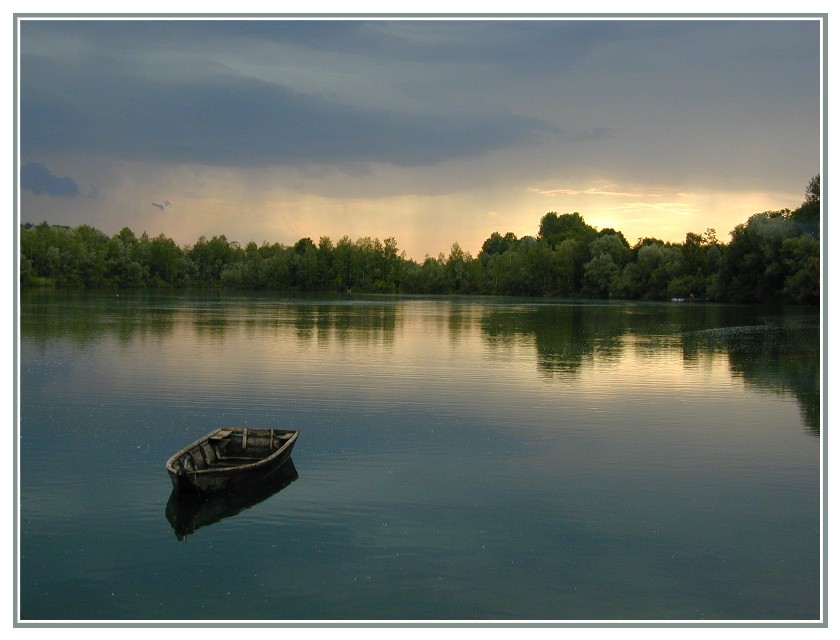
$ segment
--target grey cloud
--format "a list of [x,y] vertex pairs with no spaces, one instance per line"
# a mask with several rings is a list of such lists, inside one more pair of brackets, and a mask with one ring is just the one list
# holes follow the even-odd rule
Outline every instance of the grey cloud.
[[574,140],[577,142],[584,142],[594,140],[603,140],[612,139],[615,137],[614,133],[610,128],[602,127],[597,127],[592,129],[584,131],[574,136]]
[[802,42],[818,40],[819,26],[815,21],[731,20],[601,20],[597,19],[479,20],[290,20],[286,19],[216,20],[123,20],[23,21],[21,31],[21,51],[51,50],[51,43],[67,43],[64,55],[106,51],[129,60],[139,53],[165,51],[187,53],[194,56],[225,51],[236,53],[252,49],[254,43],[316,53],[329,52],[343,56],[356,56],[378,63],[414,61],[450,67],[467,64],[474,73],[478,65],[484,65],[488,71],[522,74],[557,75],[577,68],[577,64],[595,54],[613,51],[606,63],[629,67],[646,61],[625,53],[639,48],[667,61],[669,52],[687,51],[691,57],[706,57],[719,52],[721,64],[738,64],[743,56],[753,56],[772,68],[803,51]]
[[[451,67],[466,64],[473,73],[481,66],[489,73],[510,73],[530,75],[555,75],[574,70],[594,53],[603,49],[639,46],[646,50],[669,50],[675,42],[686,43],[702,54],[709,52],[709,43],[737,43],[736,50],[765,58],[776,55],[774,43],[784,43],[796,49],[805,33],[814,37],[818,28],[814,23],[726,20],[572,20],[556,19],[534,20],[488,20],[480,19],[450,21],[398,20],[334,21],[330,20],[213,22],[200,20],[169,34],[173,38],[189,37],[194,46],[209,42],[238,40],[244,38],[294,46],[313,51],[331,51],[344,55],[358,55],[374,61],[414,61]],[[636,60],[611,59],[611,63],[632,65]]]
[[33,162],[28,162],[21,168],[20,179],[22,188],[29,190],[38,195],[47,195],[61,197],[77,197],[80,193],[78,185],[72,178],[55,176],[50,170],[41,163]]
[[[367,108],[346,104],[324,96],[302,93],[278,84],[233,76],[218,76],[183,82],[152,80],[115,71],[106,65],[87,67],[26,55],[21,73],[28,78],[21,93],[22,113],[21,132],[22,150],[26,155],[43,154],[69,149],[82,153],[109,154],[135,160],[155,160],[223,165],[247,165],[310,163],[382,162],[405,166],[427,165],[454,158],[477,155],[499,148],[532,142],[555,132],[554,127],[534,118],[507,115],[458,117],[394,111],[385,107]],[[56,90],[63,84],[72,84],[73,91]]]
[[24,21],[21,26],[22,42],[33,39],[52,40],[63,37],[70,37],[77,42],[87,41],[98,48],[135,51],[164,46],[191,51],[216,50],[231,43],[245,40],[295,44],[305,46],[346,50],[355,46],[360,31],[366,40],[377,32],[369,28],[370,22],[343,20],[287,20],[283,19],[209,20],[199,18],[190,20],[74,20],[70,21],[50,20]]
[[[88,21],[25,22],[21,32],[21,142],[25,157],[45,158],[54,153],[97,154],[136,160],[251,166],[278,164],[342,170],[377,162],[400,166],[425,166],[550,139],[557,143],[547,160],[555,171],[590,161],[602,169],[611,161],[617,169],[651,170],[659,181],[674,173],[713,172],[719,180],[735,174],[720,158],[741,148],[740,166],[751,164],[746,152],[770,158],[805,148],[801,141],[819,115],[819,26],[814,21],[524,20],[406,21],[402,20]],[[663,165],[659,159],[679,152],[686,157]],[[529,164],[546,148],[528,147]],[[262,80],[236,75],[233,69],[264,76]],[[342,99],[328,97],[333,88]]]

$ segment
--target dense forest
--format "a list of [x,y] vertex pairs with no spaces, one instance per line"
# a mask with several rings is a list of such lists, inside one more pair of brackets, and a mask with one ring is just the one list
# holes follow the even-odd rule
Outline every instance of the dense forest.
[[621,232],[609,228],[598,230],[586,223],[579,213],[548,213],[541,218],[537,235],[518,238],[514,233],[492,233],[475,257],[454,243],[448,256],[428,257],[421,263],[406,258],[394,238],[342,238],[334,243],[328,237],[299,239],[293,246],[250,242],[245,246],[221,236],[199,238],[194,245],[181,247],[163,234],[153,237],[124,228],[112,237],[86,224],[78,227],[25,223],[20,230],[20,278],[22,287],[131,288],[174,287],[218,287],[243,290],[269,290],[299,292],[415,293],[420,294],[475,294],[657,300],[673,298],[735,302],[818,304],[820,293],[820,183],[818,175],[808,183],[805,200],[799,208],[757,213],[731,231],[729,243],[720,242],[714,229],[688,234],[681,244],[644,237],[631,246]]

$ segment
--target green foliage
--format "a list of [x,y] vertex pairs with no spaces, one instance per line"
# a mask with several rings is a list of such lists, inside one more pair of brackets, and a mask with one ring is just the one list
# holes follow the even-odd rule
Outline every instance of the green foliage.
[[796,223],[800,231],[818,237],[819,235],[820,211],[820,176],[818,175],[810,180],[806,192],[806,199],[800,207],[790,213],[790,219]]
[[597,237],[597,231],[586,223],[579,213],[564,214],[560,215],[554,212],[548,212],[540,221],[538,238],[545,241],[553,248],[566,239],[572,239],[582,241],[587,244]]
[[620,274],[620,269],[609,252],[597,254],[584,266],[583,287],[583,291],[588,297],[597,298],[608,298],[613,280]]
[[808,234],[803,234],[799,236],[786,238],[782,244],[781,254],[785,270],[785,278],[782,292],[784,299],[801,304],[818,304],[820,295],[819,266],[819,240]]
[[372,293],[471,294],[664,300],[670,298],[805,304],[820,303],[819,175],[808,184],[805,203],[797,209],[758,213],[734,228],[728,246],[718,241],[715,229],[687,233],[683,243],[666,243],[655,238],[640,239],[632,248],[618,230],[591,228],[578,213],[559,215],[553,211],[542,217],[536,237],[492,232],[475,258],[455,241],[448,256],[426,257],[421,264],[408,259],[399,251],[396,240],[362,237],[355,241],[346,236],[333,243],[328,237],[299,239],[293,246],[250,242],[244,248],[224,236],[202,237],[191,247],[179,247],[163,234],[151,238],[144,232],[139,238],[127,227],[111,237],[88,225],[72,228],[44,223],[20,226],[20,280],[23,287],[47,286],[93,288],[198,287],[310,292],[321,291]]
[[629,260],[631,256],[630,248],[623,235],[614,233],[600,234],[599,237],[590,244],[589,250],[593,258],[608,254],[612,259],[614,264],[620,267],[624,266]]
[[[794,292],[791,282],[797,281],[804,284],[819,277],[818,240],[809,233],[800,233],[802,227],[792,218],[790,210],[782,210],[759,213],[751,216],[747,222],[736,226],[722,263],[720,274],[723,298],[730,301],[763,302],[797,302],[810,297],[810,284],[807,292]],[[814,272],[809,277],[798,275],[799,269],[810,266]],[[807,253],[811,247],[816,247],[816,258]],[[787,251],[782,252],[787,241]],[[799,242],[791,243],[796,238]]]
[[222,273],[232,262],[235,254],[235,249],[224,235],[214,237],[208,241],[203,235],[187,253],[196,270],[199,280],[207,283],[218,284]]
[[479,257],[484,260],[488,259],[493,256],[499,256],[516,249],[519,243],[515,234],[509,232],[502,236],[497,232],[493,232],[489,238],[483,244]]

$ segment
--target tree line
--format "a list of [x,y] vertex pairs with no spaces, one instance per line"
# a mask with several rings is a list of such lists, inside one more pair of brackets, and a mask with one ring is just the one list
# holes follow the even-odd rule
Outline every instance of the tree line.
[[74,227],[25,223],[20,232],[20,279],[22,287],[129,288],[202,287],[293,292],[328,292],[504,295],[656,300],[679,298],[716,301],[818,304],[820,295],[820,184],[818,175],[808,183],[805,200],[799,208],[757,213],[731,231],[729,243],[720,242],[714,229],[688,234],[681,244],[643,237],[631,246],[619,230],[592,228],[579,213],[546,213],[540,220],[537,235],[518,238],[514,233],[491,233],[475,257],[454,242],[448,255],[426,256],[422,263],[406,258],[394,238],[342,238],[334,243],[328,237],[299,239],[294,245],[249,242],[245,247],[220,235],[181,247],[163,234],[138,236],[127,226],[111,237],[89,225]]

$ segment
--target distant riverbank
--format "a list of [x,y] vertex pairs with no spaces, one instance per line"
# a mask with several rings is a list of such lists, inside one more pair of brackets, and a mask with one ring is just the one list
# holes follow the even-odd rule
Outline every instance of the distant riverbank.
[[125,228],[110,237],[92,226],[21,225],[20,277],[22,287],[65,287],[91,289],[210,287],[254,291],[450,294],[472,294],[642,300],[696,299],[735,302],[818,304],[820,299],[819,176],[810,182],[804,203],[797,209],[757,213],[731,231],[729,243],[720,242],[714,229],[687,233],[684,243],[673,243],[642,237],[632,247],[620,231],[592,227],[577,213],[547,213],[540,221],[537,236],[492,233],[475,257],[454,242],[448,255],[427,256],[421,263],[407,258],[393,238],[319,239],[302,238],[293,245],[250,242],[244,246],[223,236],[201,237],[194,245],[181,247],[163,234],[154,237]]

